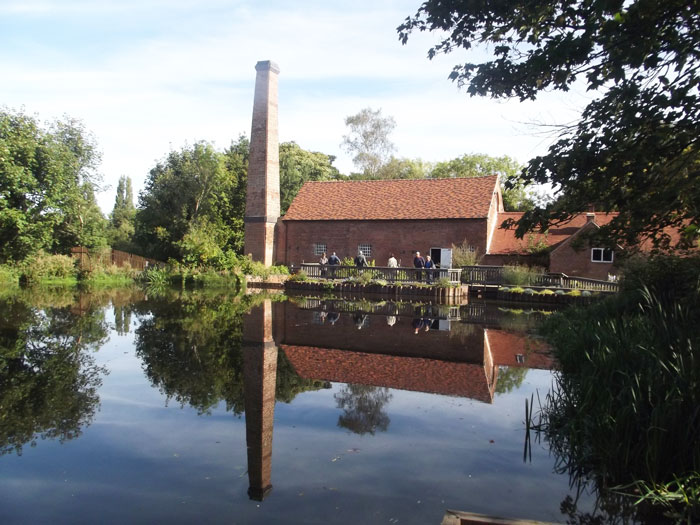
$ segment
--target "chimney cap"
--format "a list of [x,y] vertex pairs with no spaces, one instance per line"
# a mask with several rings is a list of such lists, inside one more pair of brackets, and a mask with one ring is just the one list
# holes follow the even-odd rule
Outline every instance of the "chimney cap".
[[264,61],[258,61],[255,67],[256,71],[266,71],[268,70],[274,73],[279,74],[280,70],[278,65],[275,62],[268,60]]
[[587,222],[590,222],[594,221],[595,217],[595,213],[591,212],[587,212],[586,215]]

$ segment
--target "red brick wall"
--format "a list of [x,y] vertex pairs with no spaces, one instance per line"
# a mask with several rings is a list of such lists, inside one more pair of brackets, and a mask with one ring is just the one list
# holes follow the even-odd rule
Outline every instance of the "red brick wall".
[[568,243],[561,246],[550,254],[550,272],[555,273],[563,273],[570,276],[585,277],[595,279],[604,280],[608,280],[608,274],[616,274],[618,270],[614,267],[614,263],[609,263],[595,262],[591,261],[591,248],[583,248],[578,251],[574,250]]
[[[278,257],[286,263],[298,265],[303,262],[315,262],[319,259],[314,253],[314,243],[326,243],[329,256],[334,250],[341,259],[347,256],[354,257],[357,252],[357,246],[362,243],[372,245],[372,254],[370,258],[375,260],[377,266],[385,266],[392,251],[403,266],[412,266],[413,251],[418,250],[423,254],[429,253],[430,248],[449,248],[452,244],[459,245],[466,239],[469,244],[477,247],[479,253],[486,253],[487,219],[443,219],[436,220],[359,221],[285,221],[286,231],[286,246],[282,249],[282,241],[278,245]],[[280,254],[284,250],[284,259]]]

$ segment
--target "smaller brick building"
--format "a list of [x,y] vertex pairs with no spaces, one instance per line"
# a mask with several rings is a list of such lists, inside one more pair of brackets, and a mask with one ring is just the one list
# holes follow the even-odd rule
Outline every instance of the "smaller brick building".
[[[600,246],[591,246],[585,243],[579,245],[575,242],[576,238],[586,232],[609,223],[618,214],[612,213],[591,212],[573,216],[570,220],[550,227],[546,234],[533,233],[527,235],[522,239],[515,238],[515,228],[506,229],[497,228],[492,241],[490,250],[484,258],[483,264],[499,265],[517,262],[532,262],[546,266],[551,273],[563,273],[571,276],[584,277],[602,280],[607,280],[609,275],[617,274],[615,263],[615,252],[621,249],[610,250]],[[519,212],[507,212],[499,214],[499,225],[509,219],[517,221],[523,214]],[[545,250],[549,253],[538,259],[532,254]]]

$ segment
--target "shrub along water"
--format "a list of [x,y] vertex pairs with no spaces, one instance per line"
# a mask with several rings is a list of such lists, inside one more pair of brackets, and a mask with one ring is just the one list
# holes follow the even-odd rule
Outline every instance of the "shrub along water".
[[[541,408],[535,428],[550,442],[559,470],[568,472],[577,481],[594,480],[599,491],[609,494],[613,491],[651,504],[675,519],[689,522],[700,517],[700,332],[697,325],[700,314],[700,261],[655,258],[632,274],[619,295],[584,308],[573,308],[551,316],[544,324],[545,335],[552,344],[561,369],[554,387]],[[682,283],[674,283],[673,268],[682,268]]]

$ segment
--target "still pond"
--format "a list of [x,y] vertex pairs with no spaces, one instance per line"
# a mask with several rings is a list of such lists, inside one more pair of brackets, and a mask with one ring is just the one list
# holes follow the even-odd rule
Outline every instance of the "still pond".
[[512,310],[483,302],[460,306],[239,295],[215,292],[172,292],[149,295],[135,289],[86,295],[67,291],[5,294],[0,302],[0,523],[394,523],[439,524],[447,509],[558,522],[568,521],[561,507],[584,514],[595,507],[592,495],[570,486],[568,475],[555,473],[555,461],[544,442],[533,441],[526,451],[525,401],[546,395],[553,381],[552,360],[531,330],[546,312]]

